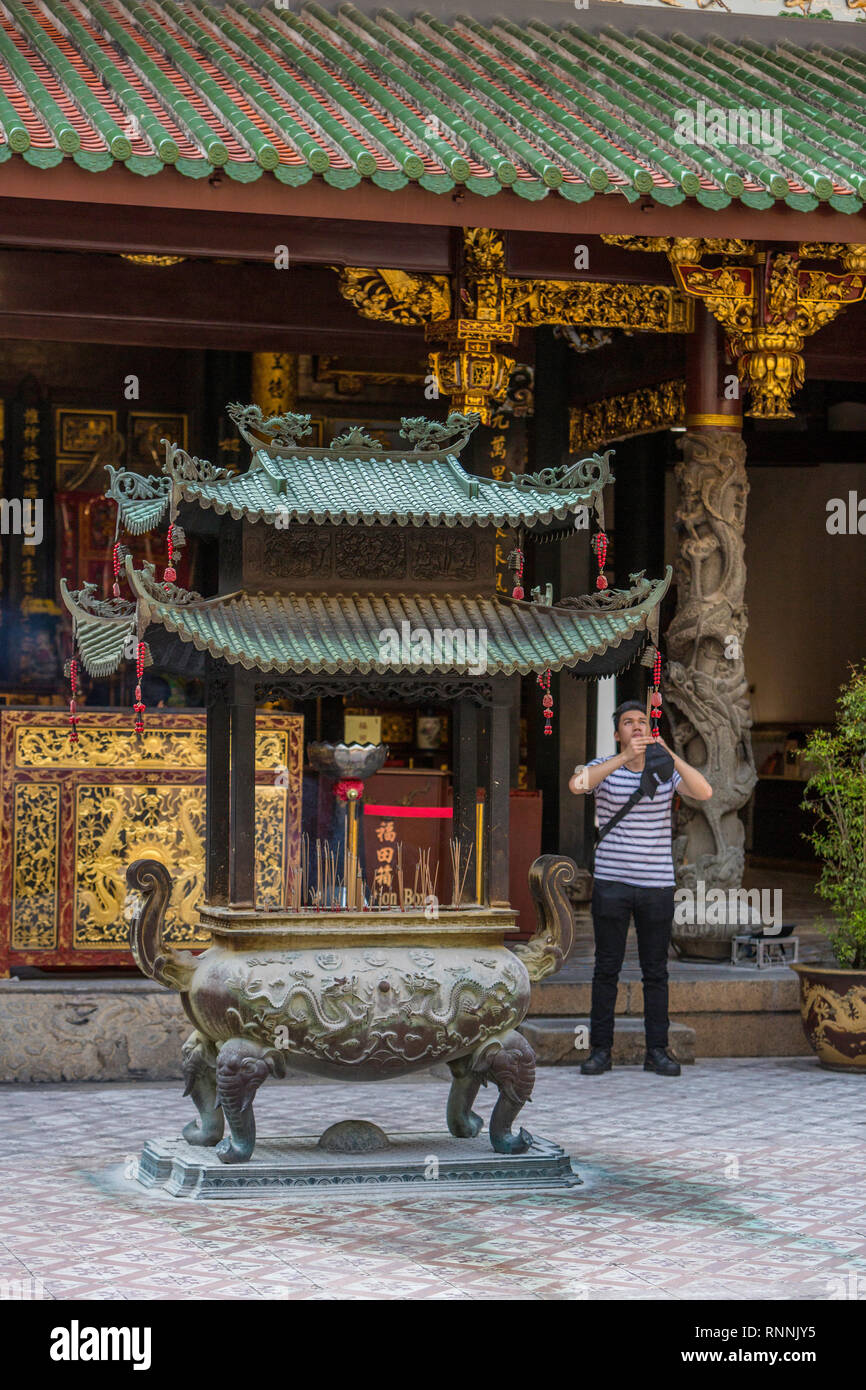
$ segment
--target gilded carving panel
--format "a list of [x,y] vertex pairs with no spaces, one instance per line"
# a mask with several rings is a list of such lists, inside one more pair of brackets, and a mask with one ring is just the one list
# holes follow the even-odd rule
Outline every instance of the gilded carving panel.
[[11,937],[13,949],[32,946],[48,950],[57,943],[58,854],[60,811],[60,791],[58,786],[24,782],[14,789],[13,893],[11,907]]
[[[67,715],[59,710],[1,711],[0,722],[0,974],[12,963],[69,966],[130,963],[124,915],[126,867],[137,857],[154,857],[170,869],[174,883],[166,938],[175,944],[199,945],[208,939],[198,931],[197,908],[204,896],[205,712],[152,711],[142,738],[132,735],[129,712],[82,712],[78,747],[69,746]],[[296,715],[261,710],[257,716],[256,863],[258,905],[273,908],[282,902],[288,866],[297,861],[300,840],[303,719]]]

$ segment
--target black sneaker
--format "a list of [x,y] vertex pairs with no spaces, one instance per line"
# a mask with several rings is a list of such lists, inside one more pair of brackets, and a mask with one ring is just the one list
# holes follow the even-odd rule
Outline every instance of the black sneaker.
[[681,1072],[681,1066],[665,1047],[647,1048],[643,1070],[665,1076],[679,1076]]
[[581,1065],[580,1070],[583,1075],[597,1075],[611,1069],[611,1048],[595,1047],[591,1049],[590,1056]]

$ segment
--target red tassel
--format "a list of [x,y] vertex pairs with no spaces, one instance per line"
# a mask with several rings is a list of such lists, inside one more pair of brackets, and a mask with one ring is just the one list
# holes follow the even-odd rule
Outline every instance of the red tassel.
[[605,567],[609,544],[607,534],[603,531],[599,531],[593,539],[592,545],[597,557],[599,568],[599,574],[596,580],[596,588],[600,591],[608,589],[608,582],[603,572]]
[[523,600],[524,596],[524,589],[522,584],[522,580],[524,568],[524,552],[518,547],[515,552],[516,565],[514,565],[515,575],[515,581],[511,596],[516,600]]
[[164,572],[163,579],[166,584],[175,583],[177,576],[176,571],[173,565],[174,542],[173,539],[173,525],[169,525],[167,539],[167,565]]
[[113,588],[113,596],[118,599],[121,595],[119,580],[120,565],[119,554],[120,543],[116,541],[113,546],[112,559],[114,579]]
[[650,698],[650,713],[652,738],[656,739],[660,738],[659,722],[661,717],[662,703],[662,697],[659,689],[661,681],[662,661],[661,653],[657,648],[653,665],[652,688]]
[[545,725],[543,732],[546,737],[552,735],[553,706],[554,702],[550,693],[551,673],[549,667],[544,673],[540,673],[537,677],[537,683],[545,692],[542,702]]
[[141,682],[145,661],[145,645],[143,641],[139,641],[138,645],[136,661],[137,684],[135,692],[135,702],[133,708],[136,715],[134,729],[137,734],[143,733],[143,717],[146,707],[142,700]]
[[80,718],[77,712],[78,674],[78,661],[73,658],[70,662],[70,681],[69,734],[70,742],[78,743],[78,732],[77,728]]

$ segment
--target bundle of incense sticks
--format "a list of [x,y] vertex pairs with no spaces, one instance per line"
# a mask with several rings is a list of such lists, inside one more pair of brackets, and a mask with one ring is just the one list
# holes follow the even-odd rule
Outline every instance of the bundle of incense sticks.
[[403,873],[402,842],[398,842],[396,849],[397,872],[398,888],[398,905],[401,911],[404,910],[404,886]]
[[299,849],[299,863],[290,867],[289,874],[289,889],[286,895],[286,903],[294,911],[299,911],[309,900],[309,858],[310,848],[308,835],[305,831],[301,838]]
[[458,837],[452,837],[450,841],[450,851],[452,871],[452,906],[459,906],[462,901],[463,893],[472,857],[472,846],[469,845],[465,863],[461,869],[462,859],[462,847]]
[[435,897],[435,892],[438,879],[438,862],[436,868],[435,875],[431,875],[430,864],[432,848],[423,849],[419,848],[413,892],[413,904],[417,905],[420,902],[427,902],[431,897]]

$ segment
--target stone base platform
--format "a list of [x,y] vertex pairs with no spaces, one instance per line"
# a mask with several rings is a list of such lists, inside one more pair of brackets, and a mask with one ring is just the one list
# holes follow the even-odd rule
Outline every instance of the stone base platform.
[[525,1154],[507,1156],[493,1153],[486,1132],[473,1139],[455,1139],[440,1132],[391,1134],[388,1149],[366,1153],[330,1153],[318,1147],[318,1136],[291,1136],[259,1139],[252,1159],[246,1164],[224,1165],[213,1150],[192,1146],[180,1137],[147,1141],[139,1163],[138,1182],[147,1188],[158,1188],[170,1196],[198,1200],[228,1198],[256,1199],[283,1195],[287,1192],[327,1188],[345,1193],[360,1186],[388,1190],[412,1186],[415,1190],[424,1189],[424,1195],[482,1189],[536,1190],[567,1189],[582,1183],[563,1147],[537,1136]]
[[[578,1065],[589,1056],[590,1047],[575,1048],[577,1029],[582,1027],[589,1036],[590,1017],[533,1017],[526,1019],[519,1029],[533,1048],[539,1065]],[[643,1065],[645,1054],[644,1021],[642,1017],[618,1016],[616,1020],[612,1059],[614,1065]],[[681,1064],[693,1064],[695,1059],[696,1030],[681,1023],[671,1022],[668,1048]]]

